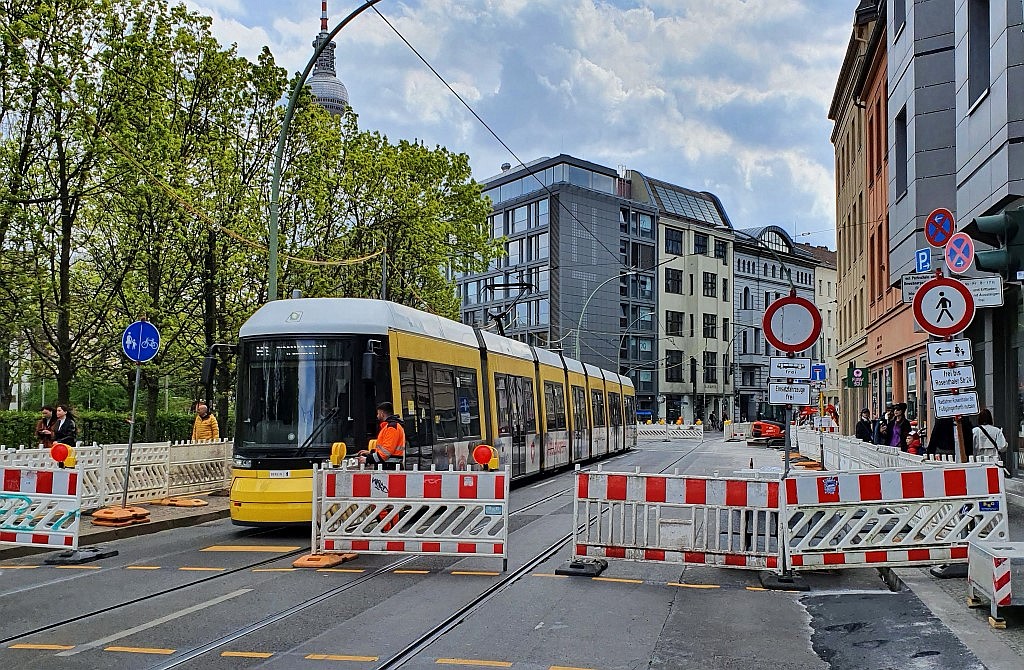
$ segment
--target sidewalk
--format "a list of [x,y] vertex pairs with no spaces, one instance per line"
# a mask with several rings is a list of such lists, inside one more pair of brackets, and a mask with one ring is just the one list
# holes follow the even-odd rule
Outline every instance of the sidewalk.
[[[149,534],[171,529],[196,525],[216,520],[228,518],[230,514],[229,500],[227,496],[200,494],[192,494],[181,498],[205,500],[209,505],[196,507],[180,507],[143,503],[134,503],[130,506],[146,508],[150,513],[149,522],[118,528],[112,528],[93,525],[91,515],[82,514],[79,547],[86,547],[125,538]],[[0,560],[60,550],[58,548],[16,547],[6,546],[0,549]]]

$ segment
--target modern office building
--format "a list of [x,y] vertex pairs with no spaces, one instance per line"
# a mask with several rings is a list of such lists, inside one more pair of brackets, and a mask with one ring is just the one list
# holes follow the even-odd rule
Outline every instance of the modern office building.
[[[786,355],[774,349],[765,338],[762,327],[763,316],[769,304],[795,290],[797,295],[816,303],[817,268],[820,263],[814,255],[795,245],[790,235],[778,226],[735,230],[734,290],[735,316],[733,324],[733,354],[736,365],[735,385],[736,405],[735,419],[739,421],[754,420],[761,410],[761,404],[767,402],[769,357]],[[820,361],[820,345],[816,343],[803,355]]]
[[[501,173],[483,182],[494,211],[488,220],[494,237],[505,237],[507,255],[494,261],[486,272],[456,276],[463,322],[503,329],[505,334],[539,346],[565,350],[570,356],[630,376],[637,389],[637,409],[641,418],[700,417],[704,407],[715,408],[718,418],[731,392],[722,365],[728,365],[728,347],[721,344],[731,322],[731,302],[721,296],[730,290],[730,226],[717,198],[646,177],[634,171],[620,171],[563,154],[553,158],[543,158],[516,169],[506,164]],[[705,294],[705,273],[714,274],[714,289]],[[668,327],[678,342],[667,348],[664,339]],[[694,274],[694,292],[691,302],[688,275]],[[691,383],[691,371],[700,376],[696,388]],[[685,274],[676,295],[677,272]],[[696,319],[690,336],[689,318]]]

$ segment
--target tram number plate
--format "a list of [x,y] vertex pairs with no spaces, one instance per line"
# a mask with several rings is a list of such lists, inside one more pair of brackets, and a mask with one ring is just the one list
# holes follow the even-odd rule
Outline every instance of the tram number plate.
[[503,505],[485,505],[484,510],[484,514],[488,516],[498,516],[502,515],[503,509]]
[[286,470],[269,470],[268,473],[269,478],[276,479],[284,479],[290,477],[290,471]]

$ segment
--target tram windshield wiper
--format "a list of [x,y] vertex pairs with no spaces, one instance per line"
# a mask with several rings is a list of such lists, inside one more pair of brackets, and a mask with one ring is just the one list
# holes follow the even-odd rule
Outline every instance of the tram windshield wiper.
[[296,456],[304,456],[306,452],[314,440],[319,437],[328,424],[328,422],[337,416],[340,408],[335,406],[322,417],[308,436],[296,450]]

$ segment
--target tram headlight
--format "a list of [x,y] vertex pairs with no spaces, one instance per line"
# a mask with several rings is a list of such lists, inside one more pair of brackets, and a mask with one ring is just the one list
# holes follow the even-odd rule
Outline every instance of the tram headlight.
[[252,467],[252,461],[250,458],[246,458],[238,456],[233,457],[233,466],[244,469],[248,469]]

